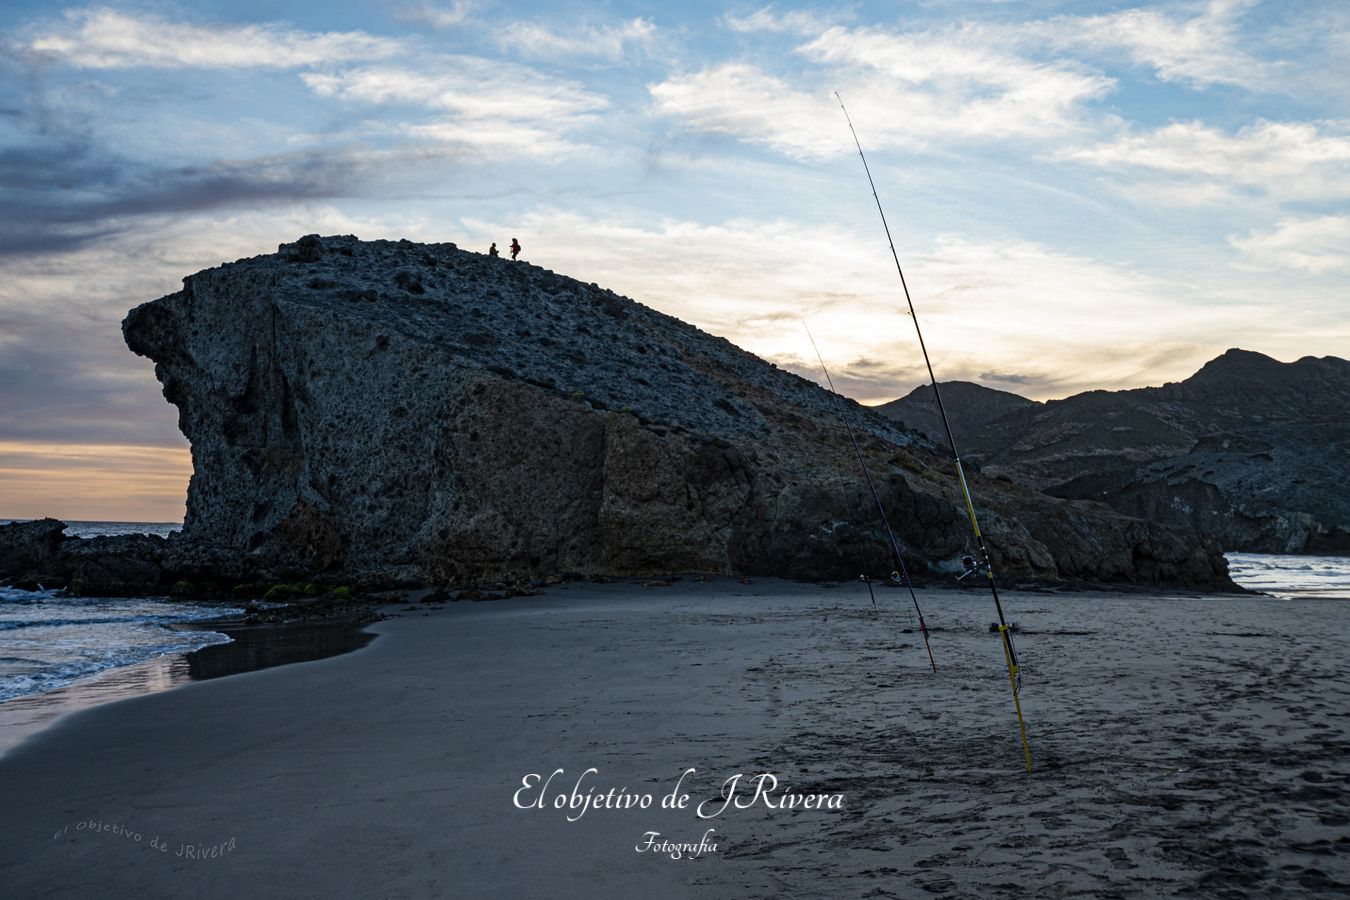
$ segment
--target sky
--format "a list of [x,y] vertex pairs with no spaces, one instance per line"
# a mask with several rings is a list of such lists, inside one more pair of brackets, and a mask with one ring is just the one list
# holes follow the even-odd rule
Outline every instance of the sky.
[[178,289],[182,276],[314,233],[451,242],[480,251],[518,236],[529,262],[611,288],[821,382],[801,322],[808,321],[841,391],[868,404],[900,397],[924,380],[923,363],[864,171],[834,92],[843,97],[864,146],[940,380],[967,379],[1037,399],[1179,381],[1231,346],[1289,359],[1350,353],[1350,6],[1342,2],[903,2],[820,5],[451,0],[115,2],[92,5],[8,0],[0,7],[0,517],[178,521],[192,464],[149,363],[125,349],[118,324],[130,307]]

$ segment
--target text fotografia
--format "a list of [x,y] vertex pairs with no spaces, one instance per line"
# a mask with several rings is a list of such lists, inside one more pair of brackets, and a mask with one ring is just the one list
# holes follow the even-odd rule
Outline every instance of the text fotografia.
[[665,854],[676,860],[683,858],[695,859],[706,853],[716,853],[718,844],[710,838],[716,829],[709,828],[697,844],[674,842],[662,839],[659,832],[649,831],[644,834],[644,840],[634,847],[637,853],[649,852]]
[[[513,804],[520,809],[552,809],[564,811],[569,822],[576,822],[591,810],[646,810],[658,805],[655,795],[630,793],[626,786],[606,790],[587,781],[599,771],[594,768],[586,769],[568,788],[564,770],[559,768],[547,777],[534,772],[523,776],[520,787],[513,796]],[[748,778],[739,773],[724,779],[719,797],[701,801],[694,809],[698,818],[713,819],[729,809],[747,809],[759,805],[772,810],[791,809],[839,810],[843,808],[843,794],[801,794],[780,786],[777,777],[770,773],[761,773]],[[665,809],[689,809],[692,795],[683,791],[685,780],[697,770],[688,767],[669,793],[660,796],[659,807]],[[562,781],[555,787],[553,782],[561,777]]]
[[[155,835],[146,842],[143,833],[116,823],[106,823],[100,820],[87,819],[79,822],[73,827],[68,824],[53,833],[53,841],[79,833],[102,833],[121,838],[134,845],[141,845],[164,854],[170,853],[172,844]],[[233,851],[236,845],[236,839],[231,836],[228,840],[213,844],[179,843],[172,850],[172,855],[180,859],[199,860],[217,859]]]

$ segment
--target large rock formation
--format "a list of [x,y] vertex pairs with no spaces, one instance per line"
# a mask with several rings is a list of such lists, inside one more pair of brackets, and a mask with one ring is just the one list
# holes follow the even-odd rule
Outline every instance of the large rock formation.
[[[309,236],[272,253],[188,276],[181,291],[135,308],[123,324],[128,346],[151,360],[192,446],[194,466],[183,538],[171,543],[167,566],[183,572],[189,556],[207,570],[329,573],[394,581],[450,582],[563,573],[625,574],[695,571],[815,578],[855,576],[864,556],[875,573],[886,565],[870,506],[829,393],[712,335],[604,289],[530,266],[436,245]],[[1115,514],[1099,504],[1059,501],[1003,481],[982,479],[976,484],[998,566],[1012,576],[1227,587],[1226,564],[1211,541]],[[966,531],[946,467],[927,441],[849,402],[894,525],[919,571],[953,567],[966,548]]]
[[1002,473],[1059,497],[1100,500],[1127,514],[1170,525],[1198,529],[1216,538],[1226,549],[1265,552],[1350,553],[1350,490],[1345,489],[1345,461],[1350,458],[1350,362],[1330,356],[1282,363],[1258,353],[1230,349],[1184,381],[1153,388],[1110,392],[1094,391],[1043,404],[1031,403],[996,414],[962,441],[962,449],[992,474]]

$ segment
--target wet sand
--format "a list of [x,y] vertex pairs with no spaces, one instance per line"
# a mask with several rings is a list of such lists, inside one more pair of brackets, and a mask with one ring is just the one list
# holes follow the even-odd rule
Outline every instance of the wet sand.
[[[860,586],[683,581],[662,589],[623,584],[552,589],[541,597],[430,608],[371,626],[382,637],[353,654],[198,683],[77,713],[0,759],[0,881],[7,896],[590,897],[990,897],[1325,896],[1350,893],[1350,603],[1261,598],[1009,593],[1026,678],[1022,694],[1037,772],[1024,774],[1007,680],[986,594],[921,591],[940,672],[932,675],[900,592],[880,590],[876,615]],[[732,808],[710,819],[695,814],[729,776],[770,772],[799,795],[843,795],[843,809]],[[589,809],[575,822],[550,804],[592,766],[581,787],[654,798],[651,809]],[[692,859],[634,850],[648,838],[698,844],[711,827],[717,848]],[[524,775],[561,769],[537,809],[538,786],[517,795]],[[660,809],[683,771],[686,809]]]
[[326,658],[363,647],[375,638],[354,621],[324,621],[251,625],[233,620],[178,625],[180,630],[211,630],[229,635],[229,643],[214,644],[189,653],[167,654],[135,664],[113,668],[50,691],[18,697],[0,704],[0,756],[72,713],[111,702],[177,688],[188,683],[304,661]]

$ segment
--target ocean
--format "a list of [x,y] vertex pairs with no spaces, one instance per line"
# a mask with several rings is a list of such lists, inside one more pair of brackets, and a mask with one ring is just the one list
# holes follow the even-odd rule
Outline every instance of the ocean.
[[1229,553],[1230,575],[1241,586],[1285,599],[1350,599],[1350,557]]
[[[0,702],[23,696],[50,691],[114,668],[129,666],[167,655],[185,653],[231,640],[225,634],[203,629],[182,626],[241,614],[239,607],[176,603],[153,598],[111,598],[67,597],[54,590],[32,592],[0,587]],[[81,522],[67,522],[66,535],[84,537],[141,533],[164,536],[182,527],[179,523]]]

